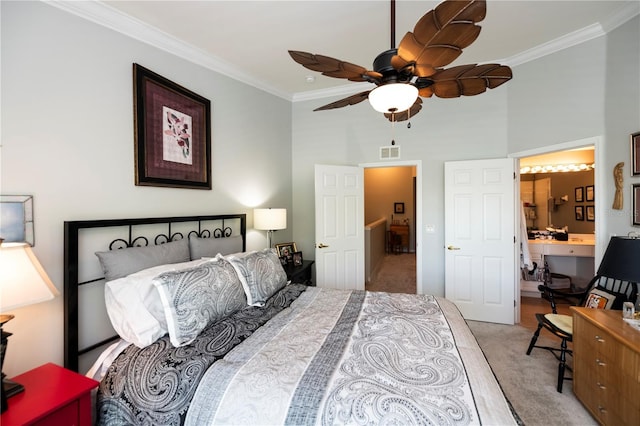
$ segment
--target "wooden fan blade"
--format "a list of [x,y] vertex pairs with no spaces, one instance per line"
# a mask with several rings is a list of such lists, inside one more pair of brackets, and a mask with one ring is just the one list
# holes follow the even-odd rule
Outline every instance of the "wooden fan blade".
[[442,98],[453,98],[461,96],[473,96],[485,92],[487,88],[492,89],[497,87],[506,82],[512,78],[512,70],[507,66],[496,64],[484,64],[482,65],[470,64],[468,65],[462,65],[439,71],[429,78],[435,83],[427,88],[432,90],[435,95]]
[[350,96],[348,97],[334,102],[315,109],[313,110],[316,111],[325,110],[346,107],[344,106],[354,105],[359,103],[367,99],[368,99],[368,95],[370,91],[365,91]]
[[389,113],[384,113],[384,115],[388,120],[394,122],[405,121],[414,116],[422,109],[422,105],[423,101],[419,96],[415,102],[410,109],[397,113],[393,114]]
[[462,53],[462,49],[468,46],[477,39],[481,29],[476,23],[482,21],[486,14],[486,0],[469,0],[465,1],[451,0],[446,0],[421,18],[414,27],[414,31],[406,34],[399,44],[397,58],[392,58],[392,64],[396,70],[402,69],[402,63],[415,63],[415,76],[426,77],[435,73],[437,68],[444,66],[452,62]]
[[336,78],[343,78],[352,81],[370,81],[375,82],[382,78],[381,74],[367,69],[358,65],[321,55],[315,55],[307,52],[295,51],[289,51],[290,56],[298,63],[311,70],[320,72],[324,75]]

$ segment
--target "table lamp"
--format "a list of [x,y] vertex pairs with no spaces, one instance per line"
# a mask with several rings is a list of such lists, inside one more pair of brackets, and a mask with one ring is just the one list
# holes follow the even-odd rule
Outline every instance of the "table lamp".
[[266,230],[268,238],[268,247],[271,248],[272,233],[276,230],[286,229],[287,220],[286,217],[286,209],[282,208],[258,208],[254,210],[254,228],[258,230]]
[[[1,333],[0,368],[3,366],[8,340],[11,334],[1,329],[4,324],[14,318],[14,315],[5,314],[5,312],[21,307],[53,299],[58,292],[27,243],[4,243],[0,240],[0,328]],[[24,390],[23,386],[5,378],[5,374],[2,372],[2,411],[6,411],[7,405],[6,399]]]

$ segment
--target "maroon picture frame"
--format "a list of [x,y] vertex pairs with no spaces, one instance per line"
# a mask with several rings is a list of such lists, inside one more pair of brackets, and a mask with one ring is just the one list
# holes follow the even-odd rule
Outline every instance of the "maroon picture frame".
[[134,62],[133,67],[134,102],[135,184],[141,186],[151,186],[185,188],[211,190],[211,104],[209,100]]

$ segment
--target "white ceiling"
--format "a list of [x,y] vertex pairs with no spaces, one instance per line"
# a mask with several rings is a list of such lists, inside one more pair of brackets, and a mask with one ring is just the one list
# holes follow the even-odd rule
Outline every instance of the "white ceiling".
[[[54,6],[63,8],[143,40],[282,97],[294,100],[316,97],[320,94],[351,92],[359,89],[355,83],[323,76],[302,67],[289,57],[287,50],[299,50],[321,54],[357,64],[371,69],[374,58],[381,52],[390,48],[390,2],[386,0],[300,1],[149,1],[55,2]],[[488,0],[486,17],[479,37],[453,64],[497,62],[512,66],[565,47],[602,35],[640,13],[640,0],[571,1],[518,0],[508,1]],[[419,18],[437,5],[439,1],[398,0],[396,4],[396,45],[407,31],[411,31]],[[316,76],[314,83],[306,83],[306,76]]]

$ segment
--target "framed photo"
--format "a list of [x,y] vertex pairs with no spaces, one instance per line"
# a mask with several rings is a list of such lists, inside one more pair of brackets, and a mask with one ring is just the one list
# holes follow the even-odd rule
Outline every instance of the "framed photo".
[[594,185],[590,185],[585,187],[585,198],[587,202],[593,202],[595,198],[594,189]]
[[640,184],[633,184],[632,187],[632,224],[635,226],[640,226]]
[[301,266],[303,263],[303,259],[302,252],[294,252],[292,255],[292,261],[294,266]]
[[584,207],[582,206],[575,206],[575,220],[578,221],[584,221]]
[[395,203],[394,204],[394,213],[397,214],[404,214],[405,209],[404,208],[404,203],[402,202],[397,202]]
[[631,134],[630,139],[631,137],[631,170],[632,176],[640,176],[640,132],[636,132],[638,133]]
[[27,243],[31,246],[35,245],[34,229],[33,198],[31,195],[0,195],[0,236],[7,242],[14,242]]
[[595,206],[591,205],[587,205],[585,209],[586,219],[588,221],[595,221]]
[[575,202],[583,202],[584,200],[584,188],[582,187],[576,187],[575,190]]
[[139,65],[133,63],[134,109],[135,185],[152,186],[203,189],[212,189],[211,176],[211,106],[209,100]]
[[298,251],[295,242],[289,242],[287,243],[275,244],[276,252],[280,258],[286,258],[287,260],[291,260],[294,253]]

